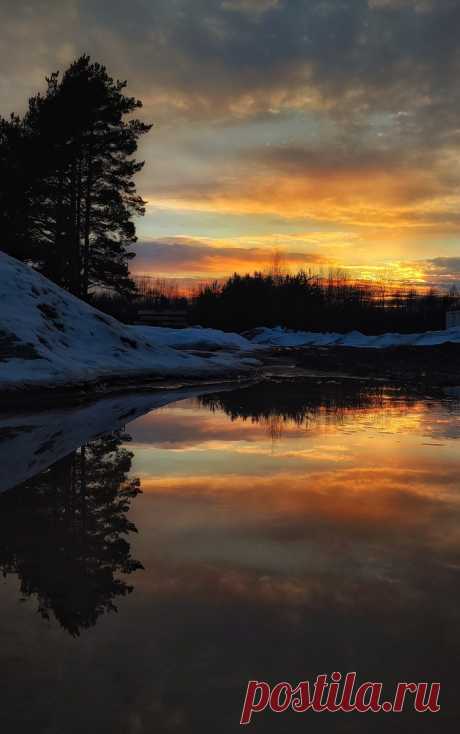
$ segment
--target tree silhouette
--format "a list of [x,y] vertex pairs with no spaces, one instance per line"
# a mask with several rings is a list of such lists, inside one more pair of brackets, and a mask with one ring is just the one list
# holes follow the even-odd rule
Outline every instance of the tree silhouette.
[[385,389],[381,387],[368,387],[359,382],[349,381],[345,383],[335,382],[324,382],[319,391],[316,382],[295,380],[291,382],[272,382],[269,386],[264,382],[258,384],[229,391],[204,395],[198,398],[200,404],[213,411],[223,410],[233,420],[247,420],[264,425],[269,436],[275,441],[282,436],[284,424],[293,423],[306,428],[316,425],[319,419],[330,420],[336,423],[342,421],[348,410],[356,411],[374,408],[384,409],[385,403]]
[[44,472],[0,496],[0,568],[5,576],[11,573],[18,574],[22,595],[37,597],[39,613],[46,619],[53,615],[72,636],[78,636],[81,630],[93,626],[100,615],[117,610],[114,600],[131,592],[133,588],[117,576],[131,574],[143,566],[131,557],[130,546],[125,536],[137,530],[127,517],[131,502],[141,491],[139,479],[128,479],[133,454],[120,446],[126,437],[118,431],[94,440],[56,463]]
[[33,233],[40,188],[39,181],[40,175],[43,171],[43,166],[39,164],[41,154],[30,129],[19,116],[12,114],[8,119],[0,118],[0,230],[2,234],[2,249],[20,260],[36,261],[39,254],[36,250],[37,240]]
[[376,334],[392,331],[407,333],[444,328],[446,310],[458,308],[458,293],[453,289],[448,293],[433,291],[416,293],[413,289],[396,289],[382,283],[350,280],[342,273],[332,272],[326,277],[301,270],[295,274],[285,273],[279,255],[275,254],[271,271],[267,273],[241,274],[235,273],[223,283],[206,284],[193,299],[190,316],[190,322],[213,328],[242,332],[265,326],[271,327],[282,326],[290,329],[320,332],[331,331],[345,333],[355,329],[367,334]]
[[[138,139],[152,127],[136,119],[124,119],[142,106],[141,102],[124,94],[126,81],[114,81],[108,74],[106,68],[84,55],[70,65],[61,77],[57,71],[48,78],[45,94],[37,94],[30,99],[27,112],[22,119],[14,116],[0,121],[0,204],[4,205],[5,228],[7,233],[6,250],[15,256],[32,261],[47,276],[76,295],[86,297],[92,287],[101,285],[122,293],[129,293],[135,287],[129,277],[130,245],[136,241],[133,217],[144,213],[144,201],[137,195],[133,178],[144,164],[131,157],[136,152]],[[14,198],[8,191],[13,184]]]

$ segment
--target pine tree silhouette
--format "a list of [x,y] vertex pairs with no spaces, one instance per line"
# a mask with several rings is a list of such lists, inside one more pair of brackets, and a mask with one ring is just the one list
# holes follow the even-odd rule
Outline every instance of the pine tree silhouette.
[[44,472],[0,496],[0,568],[4,576],[13,572],[19,576],[21,592],[25,597],[37,597],[39,613],[47,619],[53,616],[73,636],[94,625],[101,615],[118,609],[113,601],[132,592],[133,588],[118,576],[128,575],[142,568],[141,563],[132,558],[127,536],[137,530],[127,517],[131,502],[141,492],[139,480],[128,478],[133,454],[121,446],[123,438],[119,431],[99,438],[62,459]]
[[124,119],[142,106],[141,101],[123,94],[127,81],[113,81],[102,64],[92,63],[89,56],[83,55],[61,75],[57,72],[46,79],[46,91],[31,98],[23,119],[14,116],[0,122],[0,203],[4,202],[3,217],[11,223],[7,227],[7,251],[18,257],[32,261],[43,273],[78,296],[87,297],[93,286],[104,286],[124,295],[135,288],[129,276],[130,247],[136,240],[133,216],[144,214],[144,201],[136,192],[134,176],[145,165],[132,157],[137,149],[138,139],[152,127],[136,119]]

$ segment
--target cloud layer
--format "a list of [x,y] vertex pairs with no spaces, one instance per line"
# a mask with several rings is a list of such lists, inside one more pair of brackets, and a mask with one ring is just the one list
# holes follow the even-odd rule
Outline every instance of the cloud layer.
[[[460,0],[269,0],[133,0],[130,4],[115,0],[109,6],[102,0],[38,0],[34,3],[6,0],[2,4],[0,112],[23,109],[27,98],[51,70],[64,67],[76,54],[87,52],[106,63],[112,75],[130,80],[129,91],[144,99],[144,117],[157,123],[141,151],[148,164],[138,183],[150,206],[141,234],[145,240],[197,236],[210,253],[195,249],[196,261],[190,264],[191,249],[186,250],[183,264],[193,272],[218,272],[217,259],[221,257],[221,270],[244,258],[218,250],[229,215],[241,217],[233,235],[242,249],[247,248],[246,262],[266,257],[244,241],[246,220],[257,215],[266,221],[259,234],[266,233],[273,216],[287,223],[284,231],[337,230],[363,244],[346,259],[343,251],[313,250],[312,255],[353,265],[369,265],[369,250],[380,265],[394,260],[412,262],[457,257],[460,233],[460,105],[458,31],[460,24]],[[184,211],[215,215],[216,226],[192,232],[178,222]],[[176,261],[179,273],[183,270],[174,238],[168,262]],[[160,232],[155,221],[158,211],[169,224]],[[157,246],[157,270],[164,266],[164,250]]]

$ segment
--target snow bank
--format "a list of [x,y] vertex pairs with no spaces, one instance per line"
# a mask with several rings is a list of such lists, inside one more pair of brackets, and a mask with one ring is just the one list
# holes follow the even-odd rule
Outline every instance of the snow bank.
[[251,343],[262,346],[290,347],[313,346],[321,347],[334,346],[374,348],[381,348],[399,346],[433,346],[449,342],[460,343],[460,327],[453,328],[448,330],[409,334],[389,333],[378,336],[367,336],[357,331],[353,331],[346,334],[290,331],[281,327],[261,328],[252,331],[250,337]]
[[[105,378],[146,377],[200,377],[217,376],[248,371],[258,362],[234,350],[249,342],[240,337],[221,333],[214,345],[221,348],[231,346],[231,352],[222,351],[204,356],[198,356],[171,348],[168,344],[179,344],[179,340],[172,335],[161,337],[162,330],[151,327],[129,327],[106,315],[63,290],[24,264],[0,252],[0,389],[4,390],[48,386],[68,385],[99,380]],[[202,330],[193,328],[193,334],[184,335],[183,339],[197,344],[195,333]]]
[[[124,325],[66,292],[24,264],[0,252],[0,390],[13,390],[77,384],[111,378],[167,378],[171,377],[202,378],[239,374],[250,371],[260,363],[253,356],[269,347],[326,346],[370,347],[378,348],[407,345],[426,346],[451,342],[460,343],[460,327],[444,331],[405,335],[401,334],[387,334],[379,336],[366,336],[356,331],[346,334],[289,331],[280,327],[255,329],[245,336],[197,327],[182,329]],[[208,350],[200,355],[196,350]]]
[[152,339],[158,345],[182,349],[204,349],[251,350],[255,347],[249,340],[235,333],[228,333],[209,328],[204,328],[199,326],[182,329],[178,329],[162,327],[134,326],[130,329],[140,338]]

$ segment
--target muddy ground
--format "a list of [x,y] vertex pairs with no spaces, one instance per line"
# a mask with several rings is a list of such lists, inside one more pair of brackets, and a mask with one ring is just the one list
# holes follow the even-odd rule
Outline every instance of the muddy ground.
[[369,348],[325,347],[327,348],[309,347],[275,350],[272,357],[287,358],[299,368],[314,371],[343,374],[362,378],[384,380],[392,383],[426,386],[443,387],[460,385],[460,344],[447,343],[437,346],[423,347],[406,346],[381,349]]

